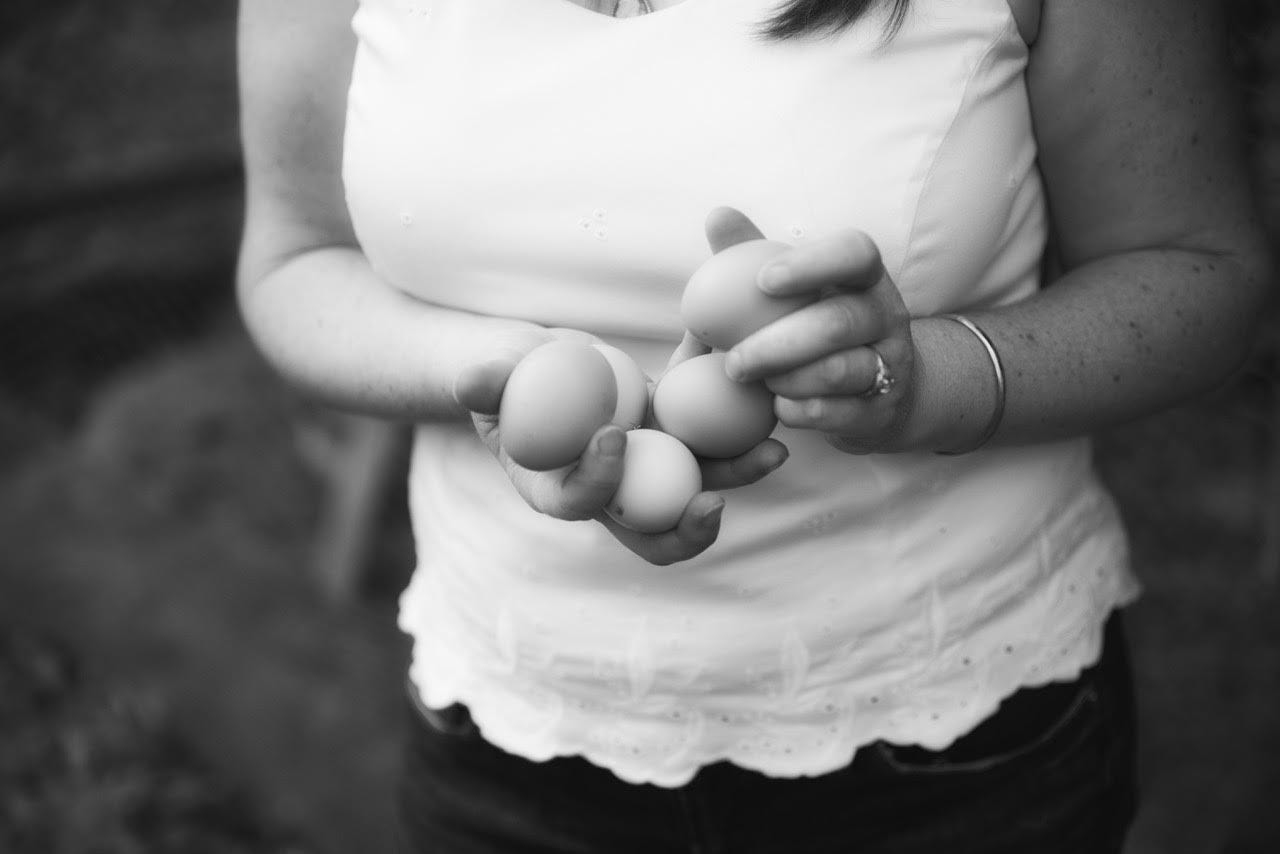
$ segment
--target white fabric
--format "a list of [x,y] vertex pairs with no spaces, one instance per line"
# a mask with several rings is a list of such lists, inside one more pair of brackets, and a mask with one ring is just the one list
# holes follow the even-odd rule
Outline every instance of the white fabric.
[[[872,234],[914,315],[1015,301],[1036,290],[1046,219],[1023,80],[1026,52],[1004,0],[915,0],[903,30],[885,47],[880,16],[871,16],[834,38],[775,42],[755,35],[771,0],[689,0],[641,17],[612,19],[560,0],[363,0],[354,23],[360,42],[351,89],[344,173],[356,233],[374,266],[390,283],[426,301],[592,331],[627,349],[655,376],[679,336],[678,300],[685,279],[708,255],[701,224],[711,207],[728,203],[746,212],[769,236],[797,243],[851,225]],[[420,564],[401,602],[400,626],[415,639],[411,675],[428,707],[465,702],[488,740],[531,759],[578,753],[631,781],[678,786],[705,764],[724,759],[777,776],[818,774],[847,764],[858,746],[879,738],[940,748],[968,730],[1018,687],[1072,677],[1096,658],[1104,617],[1137,594],[1117,513],[1092,471],[1086,440],[949,457],[921,453],[859,457],[837,453],[815,434],[779,428],[792,458],[762,483],[728,493],[720,541],[695,560],[659,569],[626,552],[598,524],[557,521],[530,511],[477,440],[463,427],[424,424],[418,433],[409,485]]]

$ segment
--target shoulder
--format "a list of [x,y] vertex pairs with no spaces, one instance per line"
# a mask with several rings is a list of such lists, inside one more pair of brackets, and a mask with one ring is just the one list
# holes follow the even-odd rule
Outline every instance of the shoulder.
[[350,27],[351,20],[359,4],[359,0],[241,0],[239,5],[238,34],[242,75],[260,73],[266,58],[275,56],[279,63],[271,70],[291,76],[309,70],[351,50],[354,45]]
[[355,38],[350,28],[358,0],[241,0],[238,31],[238,65],[247,204],[242,261],[267,263],[272,254],[288,254],[301,246],[327,242],[352,242],[340,180],[341,147],[351,66],[355,53]]
[[1229,229],[1242,227],[1251,208],[1242,141],[1239,99],[1227,50],[1224,16],[1220,5],[1199,0],[1042,0],[1040,28],[1031,48],[1027,74],[1034,123],[1053,214],[1067,260],[1077,262],[1133,247],[1225,241]]

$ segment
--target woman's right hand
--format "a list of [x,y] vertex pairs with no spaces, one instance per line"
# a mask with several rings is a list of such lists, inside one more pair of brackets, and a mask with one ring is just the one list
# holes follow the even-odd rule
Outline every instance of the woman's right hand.
[[[469,412],[478,435],[501,464],[519,494],[533,509],[555,518],[578,521],[597,520],[626,548],[654,565],[668,565],[695,557],[716,542],[724,500],[716,491],[702,491],[690,499],[676,525],[669,531],[646,535],[621,526],[604,512],[621,481],[626,443],[626,432],[613,424],[600,427],[576,463],[549,471],[534,471],[517,465],[502,448],[498,411],[506,381],[520,359],[540,343],[571,335],[582,336],[578,331],[546,329],[510,337],[494,347],[494,357],[461,370],[454,385],[454,397]],[[785,449],[774,440],[767,440],[738,458],[703,465],[704,486],[712,490],[727,489],[752,483],[776,468],[785,458]]]

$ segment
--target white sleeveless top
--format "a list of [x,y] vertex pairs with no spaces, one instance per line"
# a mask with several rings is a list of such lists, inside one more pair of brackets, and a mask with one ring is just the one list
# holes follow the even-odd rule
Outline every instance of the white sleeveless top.
[[[436,304],[594,331],[627,350],[655,377],[681,334],[677,303],[686,278],[708,255],[702,223],[712,207],[728,204],[746,212],[769,237],[798,243],[850,225],[871,233],[914,316],[1015,301],[1034,292],[1047,228],[1023,75],[1027,54],[1004,0],[916,0],[902,29],[884,45],[884,17],[873,14],[833,38],[769,41],[756,34],[778,0],[689,0],[641,17],[610,19],[563,0],[362,0],[354,22],[359,44],[350,95],[344,173],[353,223],[371,263],[393,286]],[[624,550],[598,524],[557,521],[531,511],[468,428],[424,424],[418,431],[409,485],[420,564],[401,601],[400,625],[414,640],[411,677],[428,707],[465,702],[486,739],[530,759],[579,754],[630,781],[678,786],[705,764],[724,759],[775,776],[814,775],[846,765],[859,746],[877,739],[941,748],[971,728],[1020,686],[1071,678],[1096,659],[1105,615],[1137,594],[1117,513],[1092,471],[1087,440],[948,457],[928,453],[846,456],[812,433],[779,427],[790,461],[759,484],[729,492],[718,543],[694,560],[659,569]]]

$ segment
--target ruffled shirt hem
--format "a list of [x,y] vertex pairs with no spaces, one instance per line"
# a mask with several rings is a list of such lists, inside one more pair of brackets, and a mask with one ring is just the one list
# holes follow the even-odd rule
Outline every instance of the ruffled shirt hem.
[[550,687],[536,672],[515,668],[504,674],[480,674],[457,655],[457,646],[425,635],[416,640],[410,677],[427,708],[442,708],[457,702],[466,705],[484,739],[509,752],[537,762],[560,756],[580,756],[630,783],[674,787],[688,783],[702,767],[722,760],[773,777],[817,776],[846,766],[862,746],[878,741],[943,749],[993,713],[1003,700],[1021,688],[1074,679],[1100,656],[1103,628],[1109,613],[1136,600],[1141,588],[1123,563],[1077,569],[1060,580],[1060,588],[1085,604],[1061,612],[1062,619],[1050,625],[1028,623],[1023,613],[985,627],[979,636],[944,648],[914,671],[842,686],[814,680],[795,690],[766,690],[755,704],[736,703],[709,692],[636,694],[635,686],[613,684],[611,696],[584,685],[579,692]]

